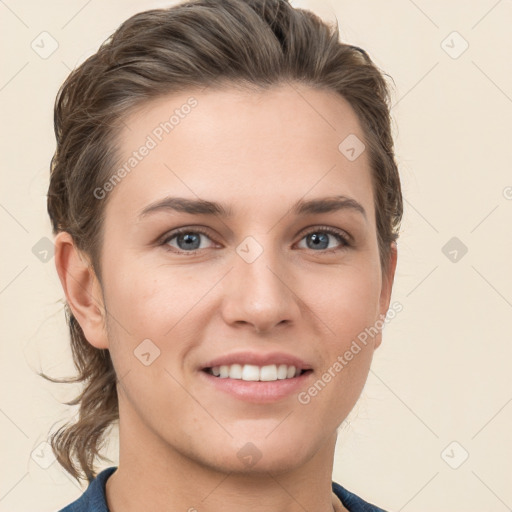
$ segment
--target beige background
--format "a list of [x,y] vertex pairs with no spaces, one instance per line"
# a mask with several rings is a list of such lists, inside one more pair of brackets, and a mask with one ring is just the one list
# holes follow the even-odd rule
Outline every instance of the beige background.
[[[404,310],[387,325],[363,394],[344,426],[338,442],[333,479],[372,502],[391,511],[503,511],[512,509],[512,387],[510,367],[512,355],[512,50],[512,0],[497,1],[328,0],[315,2],[297,1],[292,4],[311,8],[327,19],[339,18],[343,39],[364,48],[395,81],[393,114],[398,158],[406,202],[393,300],[402,303]],[[75,395],[78,387],[47,383],[34,373],[37,368],[59,377],[73,373],[61,300],[63,296],[51,253],[41,262],[42,238],[52,238],[46,207],[49,162],[55,148],[52,105],[58,88],[72,68],[83,61],[125,19],[138,11],[169,5],[169,1],[111,0],[24,1],[0,0],[0,15],[3,62],[0,78],[2,187],[0,209],[4,261],[0,276],[1,323],[2,327],[0,421],[2,460],[0,475],[0,512],[31,511],[54,512],[78,497],[83,492],[54,461],[45,441],[47,434],[77,412],[61,403]],[[47,52],[55,39],[59,47],[48,57],[31,49],[44,38]],[[113,462],[102,466],[117,465],[116,430],[106,452]],[[459,247],[456,262],[452,246],[442,249],[454,236]],[[469,250],[462,256],[461,243]]]

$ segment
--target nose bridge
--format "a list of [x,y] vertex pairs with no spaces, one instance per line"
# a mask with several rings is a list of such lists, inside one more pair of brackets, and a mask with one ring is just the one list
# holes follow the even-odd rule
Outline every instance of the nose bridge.
[[249,236],[237,246],[233,269],[230,273],[230,283],[224,304],[224,314],[227,322],[244,322],[252,324],[258,330],[269,329],[285,320],[293,320],[298,313],[298,307],[288,283],[288,273],[284,271],[286,263],[282,261],[283,257],[279,250],[271,246],[271,236],[257,238]]
[[279,255],[275,249],[270,246],[270,243],[262,244],[253,239],[244,241],[237,249],[238,259],[236,265],[247,288],[250,288],[252,293],[272,294],[281,292],[278,288],[282,287],[284,283],[276,277],[276,269],[283,267],[279,262]]

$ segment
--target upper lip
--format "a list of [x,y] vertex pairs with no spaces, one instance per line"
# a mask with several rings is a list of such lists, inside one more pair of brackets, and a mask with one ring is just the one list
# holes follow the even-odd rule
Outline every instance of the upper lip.
[[210,368],[223,365],[241,364],[239,365],[249,364],[258,366],[275,365],[285,364],[289,366],[294,366],[299,369],[305,370],[312,369],[312,366],[296,356],[282,352],[271,352],[267,353],[245,351],[241,352],[236,352],[218,357],[207,362],[203,365],[201,369]]

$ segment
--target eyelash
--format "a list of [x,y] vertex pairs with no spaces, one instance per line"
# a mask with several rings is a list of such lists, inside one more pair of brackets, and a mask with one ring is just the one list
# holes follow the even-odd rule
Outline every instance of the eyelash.
[[[198,227],[185,227],[181,228],[178,228],[172,231],[161,241],[160,245],[165,246],[164,249],[176,254],[196,255],[203,249],[197,249],[189,251],[183,251],[167,245],[169,242],[177,236],[183,233],[199,233],[205,235],[213,241],[205,229]],[[318,227],[302,233],[301,240],[308,235],[314,233],[326,233],[331,235],[338,239],[338,240],[343,245],[339,248],[331,249],[324,249],[320,251],[316,251],[312,249],[308,249],[313,252],[324,253],[332,253],[346,249],[352,246],[347,236],[342,232],[326,226],[324,227]]]

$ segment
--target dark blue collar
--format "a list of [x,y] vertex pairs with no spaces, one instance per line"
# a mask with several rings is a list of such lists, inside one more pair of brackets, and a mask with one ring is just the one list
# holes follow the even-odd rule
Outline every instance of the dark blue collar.
[[[117,468],[117,466],[113,466],[103,470],[90,482],[88,487],[80,497],[75,501],[58,512],[109,512],[106,501],[105,485],[108,478]],[[385,512],[384,510],[373,505],[347,490],[336,482],[332,482],[332,489],[346,508],[351,512]]]

